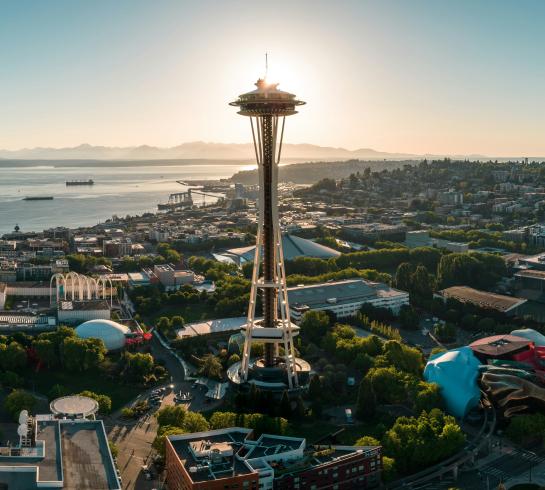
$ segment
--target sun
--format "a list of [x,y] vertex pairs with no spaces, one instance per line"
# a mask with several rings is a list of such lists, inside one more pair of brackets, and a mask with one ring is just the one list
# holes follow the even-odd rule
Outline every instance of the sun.
[[265,56],[257,58],[253,58],[249,63],[247,59],[238,63],[239,68],[238,72],[241,80],[257,80],[258,78],[265,79],[267,83],[278,84],[280,90],[296,93],[304,91],[304,87],[307,76],[307,71],[305,65],[299,61],[294,59],[290,59],[284,56],[269,53],[268,58],[268,63],[265,62]]

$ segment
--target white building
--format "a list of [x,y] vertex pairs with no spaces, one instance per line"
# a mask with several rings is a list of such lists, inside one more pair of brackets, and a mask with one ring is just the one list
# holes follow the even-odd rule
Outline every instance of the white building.
[[126,326],[110,320],[94,319],[80,324],[75,330],[78,337],[86,339],[91,338],[97,338],[102,340],[105,346],[108,351],[113,351],[122,349],[126,343],[126,336],[131,333],[130,328]]
[[6,289],[6,296],[12,296],[29,298],[50,297],[50,284],[45,282],[17,281],[19,282],[8,283]]
[[58,322],[63,323],[74,324],[90,320],[96,320],[100,319],[109,320],[111,311],[107,301],[103,300],[87,300],[85,301],[60,301],[58,308]]
[[186,284],[192,284],[195,278],[194,272],[189,270],[176,270],[168,264],[162,264],[158,265],[155,265],[153,269],[153,273],[167,290],[172,289],[177,289]]
[[326,311],[331,311],[339,318],[344,318],[354,316],[363,304],[370,304],[377,307],[390,309],[394,314],[398,314],[402,305],[409,305],[409,293],[392,288],[386,284],[373,282],[362,279],[349,279],[335,282],[289,288],[288,293],[291,318],[296,322],[300,321],[304,313],[309,310]]

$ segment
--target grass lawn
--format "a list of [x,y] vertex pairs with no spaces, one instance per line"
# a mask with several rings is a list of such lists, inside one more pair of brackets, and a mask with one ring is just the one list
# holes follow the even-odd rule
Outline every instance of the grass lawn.
[[158,311],[147,315],[143,315],[145,321],[148,326],[154,326],[158,318],[162,316],[172,317],[178,315],[182,317],[185,323],[189,323],[208,319],[214,316],[209,306],[204,303],[199,303],[185,306],[169,305],[163,307]]
[[70,372],[63,370],[53,370],[43,369],[37,373],[33,370],[29,369],[20,374],[27,380],[28,388],[46,396],[47,396],[54,385],[58,384],[64,386],[70,393],[78,393],[82,391],[87,390],[106,395],[110,397],[112,401],[112,412],[121,407],[139,394],[142,390],[139,386],[123,384],[118,379],[112,378],[101,370],[94,370],[92,369],[87,372]]
[[326,421],[315,421],[307,423],[292,424],[290,427],[289,435],[307,438],[308,443],[312,443],[328,435],[337,431],[341,428],[346,429],[337,436],[337,443],[341,445],[353,445],[360,438],[364,436],[372,436],[379,439],[383,436],[384,431],[388,429],[395,422],[395,417],[391,417],[387,415],[381,415],[370,421],[365,423],[358,423],[340,426]]

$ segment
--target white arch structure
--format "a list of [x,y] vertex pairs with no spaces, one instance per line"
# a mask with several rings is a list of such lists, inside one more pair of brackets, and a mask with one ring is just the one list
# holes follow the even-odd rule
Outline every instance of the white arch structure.
[[81,301],[97,299],[102,299],[109,300],[110,307],[113,307],[113,284],[110,278],[101,276],[98,279],[71,271],[65,274],[58,273],[53,275],[50,280],[50,305],[58,305],[60,300],[72,301],[77,300]]

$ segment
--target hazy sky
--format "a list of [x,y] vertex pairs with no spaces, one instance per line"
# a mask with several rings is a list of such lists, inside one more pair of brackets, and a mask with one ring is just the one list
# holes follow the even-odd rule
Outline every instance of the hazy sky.
[[500,0],[298,1],[158,0],[0,0],[0,149],[38,146],[72,146],[82,143],[118,146],[146,144],[169,147],[186,141],[249,142],[249,122],[226,104],[240,93],[251,90],[257,77],[264,73],[264,51],[269,51],[270,76],[281,82],[280,87],[307,101],[298,115],[289,119],[286,138],[289,142],[419,153],[478,153],[501,156],[545,155],[545,0]]

